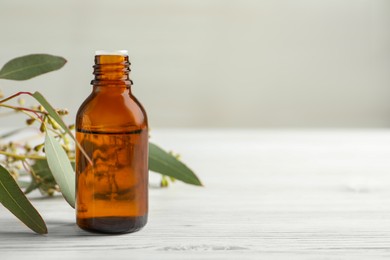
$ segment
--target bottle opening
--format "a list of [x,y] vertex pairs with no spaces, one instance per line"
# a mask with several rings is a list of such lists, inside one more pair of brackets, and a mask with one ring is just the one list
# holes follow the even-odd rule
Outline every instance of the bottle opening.
[[105,85],[120,86],[131,86],[133,82],[129,79],[130,65],[129,58],[127,54],[127,50],[108,51],[104,50],[99,50],[95,52],[95,65],[93,66],[94,70],[93,74],[95,75],[94,80],[90,83],[95,86],[99,85],[101,86]]
[[114,55],[119,56],[117,55],[122,56],[128,56],[128,51],[126,50],[97,50],[96,52],[95,50],[95,55],[100,55],[98,56],[105,55]]

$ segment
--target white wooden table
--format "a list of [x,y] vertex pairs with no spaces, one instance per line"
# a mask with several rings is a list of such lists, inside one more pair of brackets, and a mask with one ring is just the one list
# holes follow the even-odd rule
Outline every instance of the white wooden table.
[[60,198],[48,199],[36,198],[32,200],[48,224],[49,234],[44,236],[34,234],[4,209],[0,207],[0,259],[231,259],[342,259],[373,259],[390,257],[390,130],[348,130],[340,131],[224,130],[215,130],[155,130],[152,134],[152,139],[163,147],[181,153],[183,160],[198,173],[206,187],[201,188],[177,183],[167,189],[150,188],[150,221],[143,230],[137,233],[115,236],[91,234],[78,229],[75,224],[74,211]]

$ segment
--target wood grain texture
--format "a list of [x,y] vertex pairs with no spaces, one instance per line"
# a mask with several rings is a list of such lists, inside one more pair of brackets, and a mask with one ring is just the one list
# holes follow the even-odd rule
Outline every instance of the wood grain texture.
[[150,219],[146,227],[138,233],[115,236],[98,235],[85,232],[76,228],[74,212],[62,198],[45,199],[38,197],[31,199],[48,224],[49,234],[45,236],[33,234],[4,209],[0,207],[0,259],[92,259],[309,259],[378,259],[390,257],[390,131],[381,130],[351,131],[203,130],[160,130],[152,132],[152,140],[165,148],[180,152],[184,161],[198,173],[206,187],[200,188],[177,183],[167,189],[150,188]]

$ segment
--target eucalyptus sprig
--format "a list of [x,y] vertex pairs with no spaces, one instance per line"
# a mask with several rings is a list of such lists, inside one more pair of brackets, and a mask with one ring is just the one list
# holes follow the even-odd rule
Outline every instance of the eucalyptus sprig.
[[[0,90],[0,107],[9,110],[25,114],[27,118],[25,123],[30,127],[34,127],[45,136],[45,140],[32,146],[29,142],[3,142],[8,137],[17,134],[20,130],[14,130],[0,136],[0,202],[11,212],[32,230],[40,234],[48,233],[44,220],[24,195],[38,188],[45,196],[51,196],[57,191],[62,193],[67,202],[73,207],[75,203],[75,175],[74,170],[75,148],[78,144],[72,132],[74,125],[66,125],[62,118],[69,113],[66,109],[54,109],[40,92],[19,92],[4,99]],[[5,64],[0,71],[0,79],[15,80],[26,80],[59,69],[65,65],[66,60],[62,57],[45,54],[33,54],[16,58]],[[189,184],[201,186],[201,182],[194,172],[179,160],[178,156],[161,148],[150,142],[149,147],[149,169],[162,175],[161,186],[166,187],[168,183],[168,179],[172,181],[176,179]],[[26,96],[35,99],[38,105],[28,107],[25,100]],[[31,181],[27,184],[19,179],[20,174],[30,175]],[[13,105],[8,102],[18,98],[18,105]]]

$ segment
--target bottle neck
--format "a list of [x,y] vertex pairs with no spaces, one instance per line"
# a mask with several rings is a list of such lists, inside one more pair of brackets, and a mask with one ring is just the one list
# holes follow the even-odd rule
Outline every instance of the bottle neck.
[[95,58],[94,72],[95,78],[90,83],[95,87],[103,86],[122,87],[130,87],[133,83],[129,77],[130,67],[130,63],[127,55],[96,55]]

